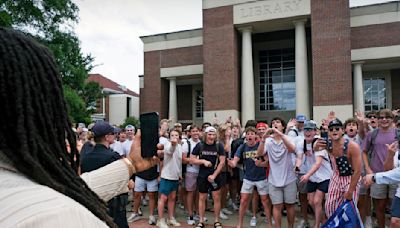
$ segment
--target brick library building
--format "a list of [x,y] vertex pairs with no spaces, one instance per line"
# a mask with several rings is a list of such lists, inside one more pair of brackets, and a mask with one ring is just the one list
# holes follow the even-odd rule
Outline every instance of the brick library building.
[[275,116],[282,117],[286,120],[298,114],[303,114],[319,123],[332,109],[341,120],[353,116],[354,111],[369,111],[384,108],[400,108],[400,2],[396,1],[350,8],[348,0],[265,0],[261,1],[237,0],[203,0],[202,8],[203,28],[141,37],[144,47],[144,75],[140,76],[140,113],[155,111],[159,112],[161,118],[168,118],[184,124],[210,122],[216,117],[220,122],[229,117],[241,119],[242,124],[251,119],[270,121]]

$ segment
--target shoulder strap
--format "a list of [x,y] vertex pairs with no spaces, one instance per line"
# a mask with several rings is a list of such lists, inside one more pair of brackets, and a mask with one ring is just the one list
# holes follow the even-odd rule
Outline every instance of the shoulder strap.
[[345,140],[343,148],[343,153],[346,157],[347,155],[349,141],[349,139],[345,139]]
[[214,167],[214,171],[217,167],[219,162],[219,155],[220,149],[219,151],[220,144],[221,143],[217,142],[215,143],[217,152],[216,161]]
[[[243,157],[244,153],[245,143],[244,143],[239,146],[240,151],[239,149],[240,153],[240,158],[243,162],[244,161],[244,155]],[[245,164],[243,163],[243,172],[245,172]]]
[[189,139],[187,137],[186,140],[188,147],[187,158],[189,158],[191,153],[191,144]]
[[298,134],[298,130],[294,128],[291,128],[290,130],[295,132],[296,136],[300,135]]
[[368,153],[370,159],[372,156],[373,150],[373,146],[375,142],[375,140],[378,134],[379,128],[372,130],[371,135],[371,139],[368,146],[369,146],[368,149]]
[[203,158],[202,157],[203,147],[203,142],[201,141],[197,144],[199,144],[199,159]]

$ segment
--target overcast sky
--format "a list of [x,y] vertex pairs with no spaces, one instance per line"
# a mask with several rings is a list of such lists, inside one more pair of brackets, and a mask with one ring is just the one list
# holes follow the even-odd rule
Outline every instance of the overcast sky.
[[[138,75],[143,74],[143,44],[139,37],[142,36],[198,28],[202,28],[202,0],[89,0],[72,0],[78,5],[80,21],[75,27],[75,31],[81,41],[81,45],[83,53],[90,53],[95,59],[94,63],[96,66],[91,73],[99,73],[122,85],[123,85],[136,92],[139,92],[139,82]],[[366,5],[374,3],[386,2],[389,0],[350,0],[350,6]]]

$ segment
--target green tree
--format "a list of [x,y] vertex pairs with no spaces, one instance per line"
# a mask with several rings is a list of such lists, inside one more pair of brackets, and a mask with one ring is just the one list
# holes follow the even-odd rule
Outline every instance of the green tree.
[[93,67],[93,57],[82,53],[79,40],[73,31],[73,27],[78,21],[78,16],[79,8],[70,0],[2,0],[0,2],[0,26],[14,28],[32,36],[40,42],[48,47],[53,53],[61,73],[63,85],[71,119],[82,122],[90,123],[90,114],[94,111],[93,106],[96,100],[101,97],[101,88],[96,82],[87,82],[88,73]]
[[128,125],[132,125],[136,128],[134,129],[138,129],[138,128],[140,124],[139,125],[139,120],[136,118],[132,116],[133,117],[127,117],[122,125],[120,125],[121,128],[125,128]]

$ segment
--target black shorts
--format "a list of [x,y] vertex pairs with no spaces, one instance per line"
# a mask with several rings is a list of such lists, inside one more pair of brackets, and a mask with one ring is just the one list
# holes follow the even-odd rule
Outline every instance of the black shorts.
[[222,175],[218,175],[215,180],[215,182],[217,185],[215,189],[209,181],[208,181],[207,177],[202,177],[198,176],[197,179],[197,186],[199,193],[208,193],[209,190],[214,191],[216,191],[220,189],[222,185],[221,176]]
[[233,173],[231,177],[231,180],[239,180],[240,179],[239,168],[235,167],[234,169],[233,167]]
[[219,176],[221,177],[221,186],[223,186],[229,184],[231,180],[231,176],[229,172],[221,172]]
[[329,183],[329,179],[319,183],[308,181],[307,184],[307,192],[309,193],[316,192],[316,190],[320,190],[322,192],[327,193],[328,191]]
[[392,200],[391,215],[393,217],[400,218],[400,198],[395,196]]

